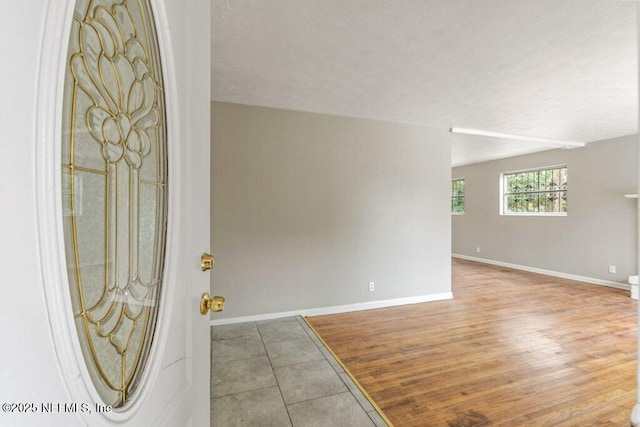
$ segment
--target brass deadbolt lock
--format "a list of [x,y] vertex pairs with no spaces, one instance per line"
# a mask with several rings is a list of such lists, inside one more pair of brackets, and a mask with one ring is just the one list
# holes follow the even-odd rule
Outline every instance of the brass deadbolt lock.
[[215,263],[215,259],[213,255],[207,253],[203,253],[201,257],[201,267],[202,271],[206,271],[212,269]]
[[210,310],[214,312],[219,312],[224,310],[225,304],[225,298],[220,296],[210,297],[208,293],[204,293],[202,296],[200,310],[201,314],[205,315]]

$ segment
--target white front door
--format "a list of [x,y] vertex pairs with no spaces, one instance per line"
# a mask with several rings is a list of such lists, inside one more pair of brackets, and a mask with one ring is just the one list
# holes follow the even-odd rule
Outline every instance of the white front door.
[[2,268],[1,278],[0,425],[132,425],[209,426],[210,348],[209,317],[199,313],[201,295],[209,290],[209,274],[200,269],[200,256],[209,249],[209,74],[209,36],[210,6],[207,0],[152,0],[163,66],[167,112],[168,182],[167,243],[163,290],[149,358],[131,401],[118,409],[107,408],[95,386],[83,355],[70,294],[65,253],[61,163],[62,100],[68,43],[75,0],[39,2],[8,1],[0,17],[0,47],[4,58],[0,73],[0,126],[3,136],[0,147],[0,257]]

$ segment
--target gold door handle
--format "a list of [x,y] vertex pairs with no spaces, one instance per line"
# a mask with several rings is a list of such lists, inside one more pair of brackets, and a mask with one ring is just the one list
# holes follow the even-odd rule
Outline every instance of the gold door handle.
[[203,253],[201,257],[201,267],[202,271],[206,271],[212,269],[215,263],[215,259],[213,255],[207,253]]
[[201,314],[205,315],[210,310],[214,312],[219,312],[224,310],[225,304],[225,298],[220,296],[210,297],[208,293],[205,293],[202,295],[200,309]]

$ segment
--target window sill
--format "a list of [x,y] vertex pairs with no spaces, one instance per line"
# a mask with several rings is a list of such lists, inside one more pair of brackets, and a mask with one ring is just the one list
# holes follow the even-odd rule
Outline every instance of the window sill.
[[545,213],[537,212],[512,212],[508,213],[502,213],[499,215],[504,216],[526,216],[547,217],[566,217],[568,213],[564,212],[543,212]]

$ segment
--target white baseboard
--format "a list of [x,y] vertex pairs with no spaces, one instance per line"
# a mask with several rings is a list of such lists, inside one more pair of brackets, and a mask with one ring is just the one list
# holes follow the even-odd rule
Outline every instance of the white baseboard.
[[630,284],[631,288],[631,298],[637,300],[639,296],[638,293],[638,287],[640,280],[638,275],[633,275],[635,276],[629,276],[628,279],[628,283]]
[[516,269],[555,277],[578,281],[593,284],[621,289],[630,291],[631,287],[629,284],[592,278],[565,273],[548,270],[532,267],[508,263],[494,260],[475,257],[458,254],[452,254],[452,257],[467,260]]
[[211,320],[210,325],[214,326],[237,323],[275,319],[278,318],[296,316],[315,316],[341,313],[404,305],[452,299],[453,297],[452,292],[420,296],[368,302],[336,306],[324,307],[263,314]]

